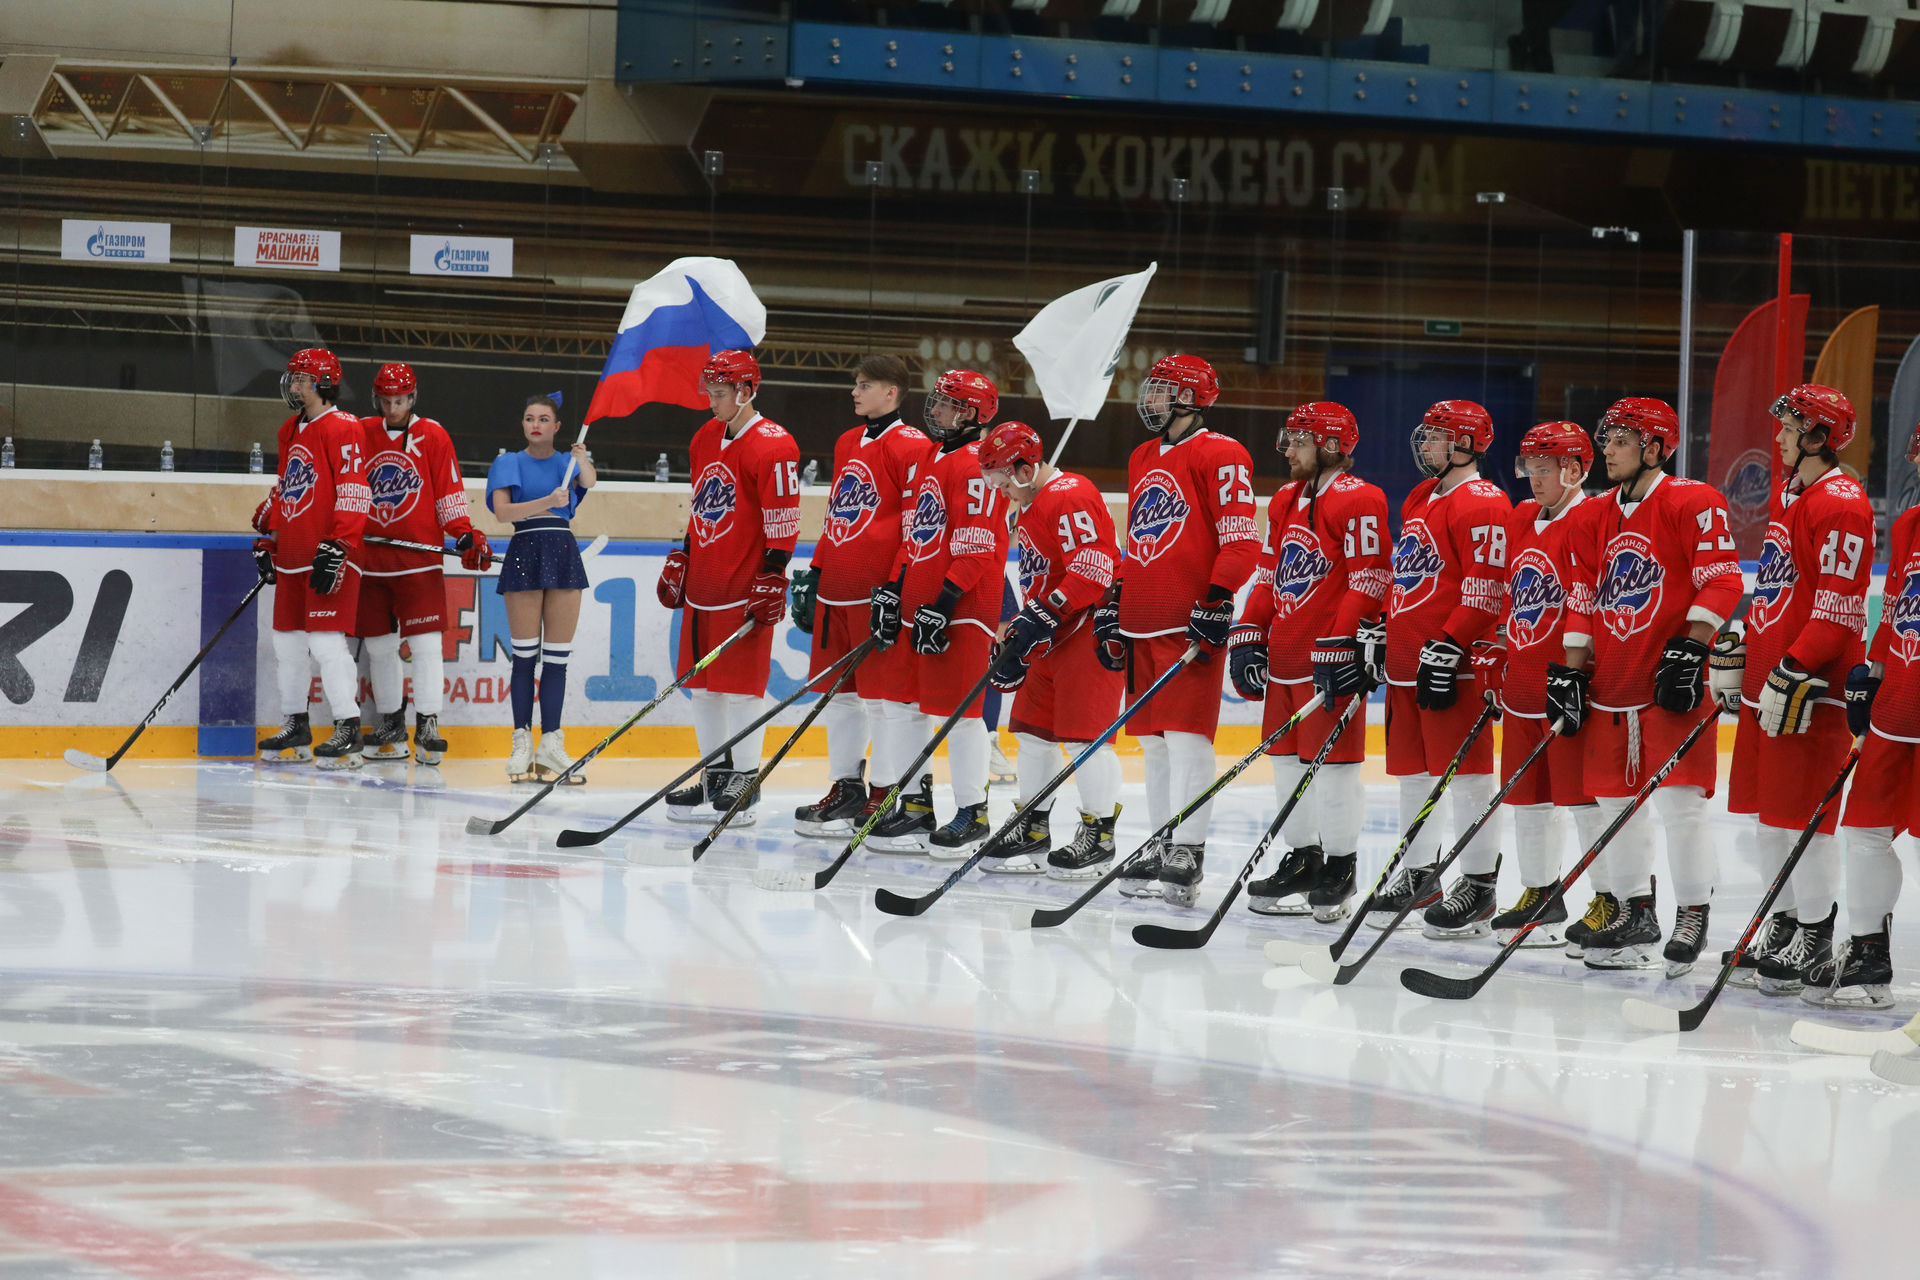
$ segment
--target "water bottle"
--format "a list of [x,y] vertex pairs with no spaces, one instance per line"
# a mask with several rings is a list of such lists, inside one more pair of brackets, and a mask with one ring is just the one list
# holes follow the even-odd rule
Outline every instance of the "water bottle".
[[15,450],[12,438],[9,436],[4,439],[4,443],[0,443],[0,469],[11,469],[15,467]]
[[668,455],[664,451],[658,455],[654,466],[654,482],[664,484],[670,481],[670,471]]
[[801,481],[804,488],[816,485],[819,471],[818,459],[808,461],[802,472]]
[[96,438],[93,441],[88,454],[88,470],[98,471],[103,469],[103,452],[100,440]]
[[248,462],[248,470],[250,474],[263,474],[264,468],[264,456],[260,445],[256,441],[251,447]]
[[160,471],[170,473],[174,471],[174,450],[170,440],[165,440],[160,455]]

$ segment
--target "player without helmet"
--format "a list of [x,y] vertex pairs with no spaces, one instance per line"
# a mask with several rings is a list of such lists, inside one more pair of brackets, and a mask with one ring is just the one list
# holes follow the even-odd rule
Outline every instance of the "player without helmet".
[[1484,406],[1469,400],[1443,400],[1435,403],[1426,411],[1411,437],[1413,455],[1422,473],[1433,478],[1443,478],[1457,468],[1474,467],[1491,446],[1494,430],[1492,419]]
[[1201,357],[1185,354],[1174,354],[1157,359],[1140,386],[1137,398],[1138,411],[1148,431],[1161,433],[1179,419],[1189,418],[1214,404],[1219,394],[1219,381],[1213,366]]
[[971,370],[955,369],[942,373],[925,399],[924,428],[927,434],[944,443],[972,438],[992,422],[998,408],[998,394],[994,383],[984,375]]

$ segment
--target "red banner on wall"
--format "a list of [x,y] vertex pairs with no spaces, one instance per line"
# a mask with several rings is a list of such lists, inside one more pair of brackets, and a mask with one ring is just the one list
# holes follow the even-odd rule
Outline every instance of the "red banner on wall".
[[[1775,299],[1756,307],[1740,322],[1723,351],[1715,376],[1711,409],[1707,479],[1727,496],[1738,554],[1744,560],[1756,559],[1766,529],[1777,424],[1769,413],[1774,398]],[[1790,297],[1788,350],[1803,353],[1810,295],[1794,294]],[[1792,384],[1803,379],[1804,354],[1791,364]]]

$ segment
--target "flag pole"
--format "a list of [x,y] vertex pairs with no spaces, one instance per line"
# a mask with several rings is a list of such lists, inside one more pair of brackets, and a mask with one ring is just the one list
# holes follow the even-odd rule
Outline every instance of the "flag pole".
[[[569,488],[577,467],[576,461],[571,455],[571,450],[569,450],[569,458],[560,488],[565,489]],[[591,423],[583,423],[575,442],[577,444],[583,444]]]
[[1049,465],[1057,465],[1069,438],[1078,422],[1079,417],[1070,419],[1049,461]]

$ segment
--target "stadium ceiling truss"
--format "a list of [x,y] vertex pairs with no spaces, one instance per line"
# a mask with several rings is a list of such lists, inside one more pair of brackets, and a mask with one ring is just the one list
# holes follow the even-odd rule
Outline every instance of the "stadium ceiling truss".
[[466,78],[425,74],[355,72],[351,77],[313,68],[263,66],[234,68],[60,59],[53,62],[31,118],[56,156],[196,161],[202,149],[282,163],[295,159],[359,167],[368,163],[370,134],[387,138],[381,162],[450,163],[524,172],[531,180],[549,166],[573,176],[575,168],[556,143],[587,87],[584,81]]

